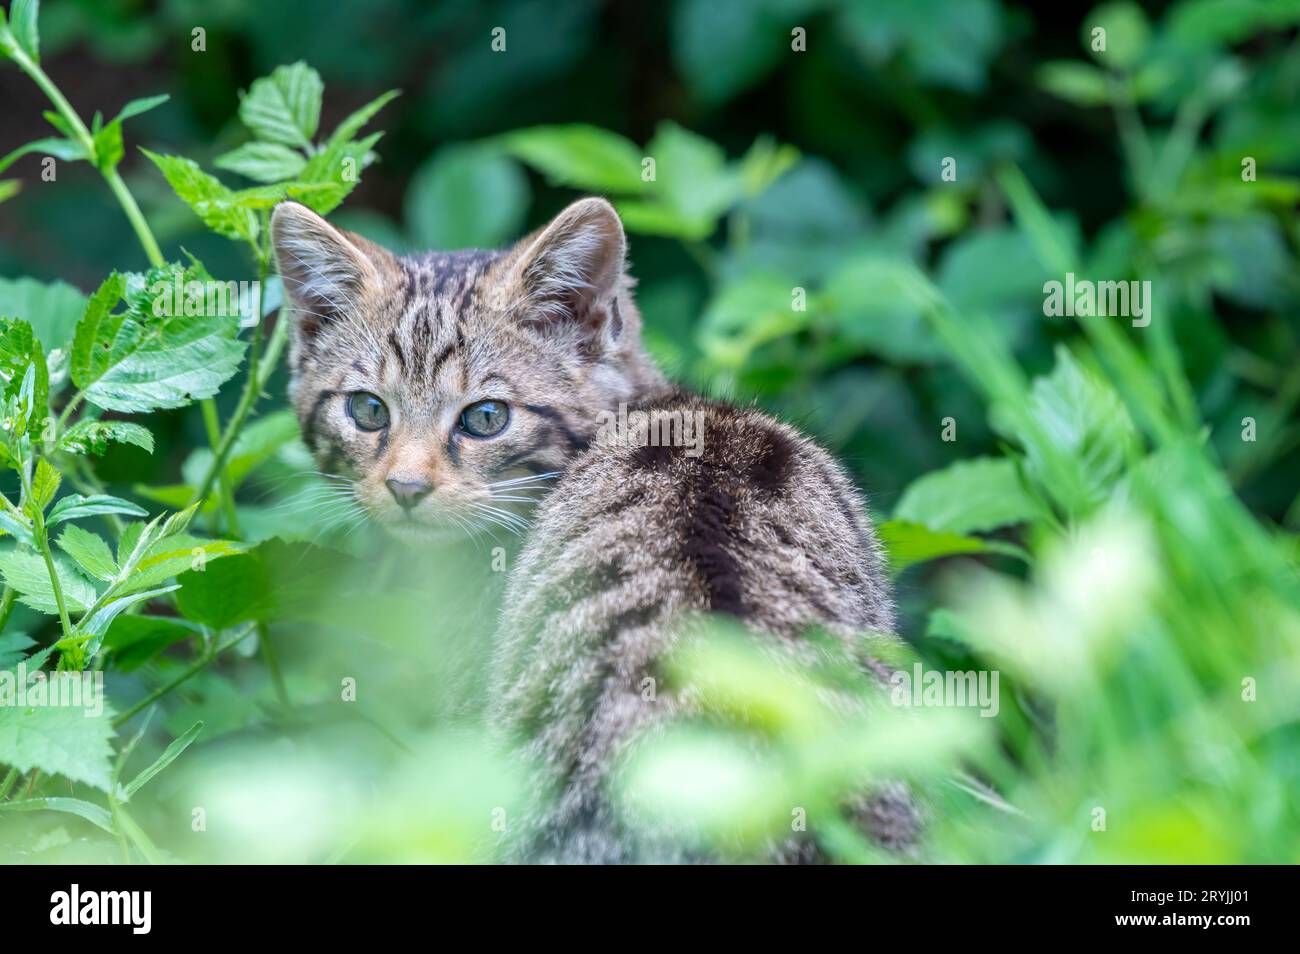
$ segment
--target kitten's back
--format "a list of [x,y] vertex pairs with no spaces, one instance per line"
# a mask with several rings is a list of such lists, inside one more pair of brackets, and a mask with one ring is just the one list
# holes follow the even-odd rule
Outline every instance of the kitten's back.
[[[647,702],[644,679],[659,679],[658,664],[682,633],[681,622],[697,610],[727,615],[795,650],[806,627],[816,624],[854,645],[864,631],[892,632],[893,612],[879,549],[858,492],[828,454],[797,431],[761,413],[674,392],[652,403],[656,413],[690,415],[703,426],[698,456],[690,446],[645,446],[619,439],[599,441],[576,461],[540,509],[535,526],[511,579],[497,642],[495,703],[498,727],[526,741],[531,754],[543,767],[544,782],[560,790],[559,803],[546,818],[538,820],[534,856],[586,861],[621,861],[638,857],[638,849],[611,816],[601,792],[606,772],[628,740],[682,711],[682,701],[663,694]],[[899,818],[886,820],[887,829],[914,826],[905,803]],[[877,832],[886,844],[899,832]]]

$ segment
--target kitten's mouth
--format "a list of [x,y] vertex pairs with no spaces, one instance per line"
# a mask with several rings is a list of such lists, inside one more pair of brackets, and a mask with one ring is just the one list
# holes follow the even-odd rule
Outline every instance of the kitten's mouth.
[[420,543],[443,542],[460,539],[467,536],[464,529],[444,522],[428,522],[417,520],[408,513],[397,519],[376,521],[388,532],[401,540]]

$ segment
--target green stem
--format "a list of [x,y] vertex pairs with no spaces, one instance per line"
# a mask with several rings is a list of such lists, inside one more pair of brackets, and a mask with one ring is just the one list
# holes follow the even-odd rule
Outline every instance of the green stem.
[[262,655],[270,673],[275,690],[280,704],[287,708],[291,705],[277,656],[270,638],[268,625],[260,621],[257,626],[259,645]]
[[163,267],[166,261],[138,205],[115,168],[102,170],[104,177],[130,222],[151,264],[155,267]]
[[[206,499],[216,482],[224,472],[226,461],[234,444],[237,439],[248,416],[259,397],[266,378],[261,369],[263,336],[262,305],[262,288],[269,271],[269,255],[259,255],[257,291],[254,313],[257,318],[250,345],[249,366],[246,382],[235,410],[219,442],[213,449],[213,459],[190,504],[198,503]],[[282,341],[276,349],[275,358],[283,345]]]
[[[234,537],[240,537],[237,515],[229,479],[223,467],[218,473],[218,492],[225,517],[227,531]],[[221,430],[216,409],[210,402],[204,402],[202,409],[205,428],[210,447],[215,455],[220,444]]]
[[255,625],[250,623],[224,643],[210,649],[202,655],[184,671],[177,675],[174,679],[155,690],[137,703],[118,715],[113,720],[113,728],[119,728],[137,714],[190,679],[220,655],[244,639],[255,630]]
[[44,518],[43,509],[33,495],[26,467],[19,467],[18,471],[22,482],[25,499],[31,502],[30,513],[33,523],[33,537],[46,565],[62,628],[64,639],[72,638],[75,632],[69,617],[64,596],[49,544]]

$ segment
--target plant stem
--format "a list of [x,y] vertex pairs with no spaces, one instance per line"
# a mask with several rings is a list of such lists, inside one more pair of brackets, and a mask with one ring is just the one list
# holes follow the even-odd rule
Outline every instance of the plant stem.
[[265,662],[270,673],[277,696],[281,705],[287,708],[291,705],[287,690],[275,651],[269,636],[269,626],[264,622],[259,622],[257,626],[259,645]]
[[113,192],[131,224],[147,256],[154,267],[161,267],[167,264],[160,248],[136,202],[115,168],[110,168],[102,171],[105,179]]
[[[240,534],[233,496],[228,475],[223,467],[218,473],[218,491],[225,518],[227,532],[237,538]],[[202,407],[204,423],[209,445],[215,457],[221,440],[221,430],[215,406],[206,401]]]
[[6,585],[0,598],[0,632],[2,632],[11,614],[16,601],[16,591],[10,586]]
[[71,638],[75,632],[69,617],[63,592],[49,544],[43,510],[39,502],[34,499],[26,466],[18,468],[25,499],[31,502],[30,513],[33,524],[33,537],[46,565],[62,628],[64,639]]
[[[258,264],[257,292],[254,313],[257,318],[250,345],[248,373],[244,388],[234,412],[228,423],[219,443],[214,448],[214,458],[190,504],[198,503],[206,499],[214,484],[224,472],[225,464],[231,450],[242,429],[244,423],[260,395],[265,378],[261,369],[261,356],[263,337],[262,304],[262,287],[269,271],[269,254],[260,254]],[[276,349],[275,359],[279,350],[283,345],[282,341]]]
[[208,650],[174,679],[155,690],[143,699],[113,719],[113,728],[119,728],[137,714],[190,679],[221,654],[240,642],[255,630],[255,624],[249,623],[227,641]]

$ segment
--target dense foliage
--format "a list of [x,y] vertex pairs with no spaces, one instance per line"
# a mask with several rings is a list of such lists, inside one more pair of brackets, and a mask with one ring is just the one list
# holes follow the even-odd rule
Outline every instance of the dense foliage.
[[[283,397],[285,336],[266,230],[270,208],[289,196],[394,249],[502,245],[582,192],[610,196],[628,228],[650,350],[675,377],[711,393],[758,402],[818,435],[866,488],[897,579],[904,645],[879,649],[898,668],[998,673],[997,717],[970,707],[828,706],[826,688],[862,692],[828,645],[823,669],[794,678],[723,628],[673,661],[736,720],[680,727],[623,767],[619,785],[628,811],[660,813],[740,858],[802,819],[837,859],[882,859],[834,810],[871,780],[906,777],[925,793],[933,820],[922,858],[963,861],[1300,861],[1300,480],[1300,110],[1300,3],[1182,0],[1151,14],[1122,1],[1076,15],[989,0],[677,0],[673,5],[505,2],[486,6],[377,0],[349,5],[345,30],[332,3],[222,5],[57,3],[15,0],[0,25],[0,75],[7,154],[1,164],[0,293],[0,576],[0,671],[103,672],[103,711],[0,704],[0,856],[10,860],[485,860],[527,797],[520,772],[475,730],[492,611],[511,541],[470,539],[453,552],[409,554],[373,538],[339,488],[316,475]],[[1148,282],[1143,316],[1051,315],[1047,282]],[[177,291],[214,280],[257,283],[221,313]]]

